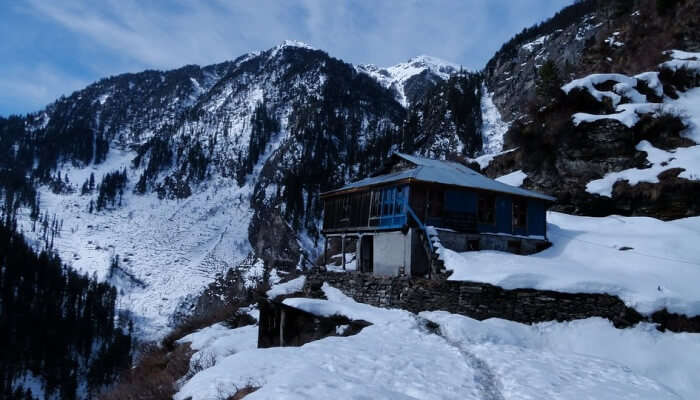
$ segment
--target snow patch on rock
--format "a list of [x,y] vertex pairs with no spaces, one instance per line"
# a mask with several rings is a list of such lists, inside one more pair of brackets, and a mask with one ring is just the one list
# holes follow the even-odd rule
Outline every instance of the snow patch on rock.
[[608,173],[603,178],[591,181],[586,186],[586,191],[592,193],[607,197],[611,197],[613,188],[615,183],[622,180],[626,180],[629,184],[633,186],[641,182],[659,183],[658,175],[667,170],[675,168],[679,168],[684,170],[677,176],[691,180],[700,180],[700,146],[695,146],[668,151],[662,150],[655,147],[645,139],[636,146],[636,150],[646,152],[648,160],[651,164],[649,168],[634,168],[621,171]]

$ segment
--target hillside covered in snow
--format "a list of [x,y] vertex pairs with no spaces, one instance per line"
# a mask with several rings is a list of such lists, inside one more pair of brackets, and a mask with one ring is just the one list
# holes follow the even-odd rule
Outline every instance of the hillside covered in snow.
[[189,343],[195,351],[194,360],[205,357],[214,361],[182,383],[175,399],[206,399],[232,395],[242,388],[256,388],[246,399],[293,398],[316,399],[339,398],[458,399],[603,398],[608,399],[690,399],[700,388],[695,372],[700,366],[694,354],[700,350],[700,335],[661,333],[648,324],[641,324],[632,329],[618,330],[605,320],[595,318],[565,323],[542,323],[530,326],[499,319],[480,321],[444,312],[427,312],[417,315],[394,309],[381,309],[355,302],[331,286],[323,285],[327,300],[288,298],[284,303],[321,316],[341,315],[370,322],[359,334],[347,337],[329,337],[297,347],[256,348],[257,330],[252,327],[229,329],[222,325],[213,325],[181,339],[181,343]]

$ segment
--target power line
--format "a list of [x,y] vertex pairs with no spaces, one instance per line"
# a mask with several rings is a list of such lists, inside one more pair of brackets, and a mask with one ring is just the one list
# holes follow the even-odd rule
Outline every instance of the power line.
[[[687,264],[696,266],[700,266],[700,263],[686,260],[672,258],[649,254],[643,253],[632,249],[630,250],[625,250],[625,252],[631,253],[646,257],[662,260],[674,262]],[[610,246],[585,240],[576,238],[572,235],[566,234],[560,231],[561,232],[548,232],[550,235],[554,233],[554,236],[559,235],[564,236],[572,240],[573,240],[605,248],[609,250],[616,250]]]

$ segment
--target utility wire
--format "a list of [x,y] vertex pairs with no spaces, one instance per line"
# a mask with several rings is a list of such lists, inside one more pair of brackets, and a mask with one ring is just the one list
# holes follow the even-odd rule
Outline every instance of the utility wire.
[[[625,250],[625,252],[632,253],[642,256],[656,259],[674,262],[687,264],[696,266],[700,266],[700,263],[686,260],[672,258],[649,254],[644,253],[634,250]],[[561,232],[552,232],[551,231],[547,233],[550,235],[554,234],[554,236],[561,235],[573,240],[605,248],[609,250],[616,250],[610,246],[581,239],[579,239],[572,235]]]

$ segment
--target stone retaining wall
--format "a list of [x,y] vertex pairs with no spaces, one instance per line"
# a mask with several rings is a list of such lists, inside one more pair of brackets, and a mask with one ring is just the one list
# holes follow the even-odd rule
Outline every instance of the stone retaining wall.
[[[463,252],[473,250],[493,250],[525,255],[533,254],[541,251],[547,248],[551,245],[547,240],[515,236],[484,233],[480,234],[475,234],[438,230],[438,236],[443,246],[457,252]],[[478,247],[474,248],[475,244]]]
[[305,294],[311,297],[324,297],[320,287],[326,282],[359,302],[381,307],[401,308],[415,313],[423,311],[441,310],[463,315],[480,320],[495,317],[526,323],[531,323],[554,320],[563,321],[593,317],[601,317],[609,319],[618,328],[631,326],[645,319],[636,310],[626,306],[618,297],[604,294],[566,293],[528,289],[507,290],[493,285],[475,282],[431,280],[403,277],[378,277],[357,273],[316,272],[308,275],[304,288]]

